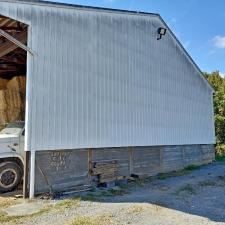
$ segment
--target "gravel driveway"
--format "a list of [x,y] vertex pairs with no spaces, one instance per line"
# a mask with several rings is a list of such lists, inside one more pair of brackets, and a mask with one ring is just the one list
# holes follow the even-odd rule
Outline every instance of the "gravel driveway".
[[[151,225],[181,225],[191,224],[198,225],[225,224],[225,163],[219,163],[218,162],[205,166],[195,170],[182,173],[174,174],[175,176],[168,175],[160,176],[156,178],[130,183],[128,187],[116,188],[110,191],[102,190],[96,190],[91,192],[78,201],[80,205],[71,203],[72,196],[65,196],[60,199],[46,202],[52,206],[51,209],[38,215],[21,220],[19,220],[14,224],[39,225],[63,225],[72,224],[71,221],[74,220],[72,225],[108,225],[112,224]],[[58,204],[61,206],[53,209]]]

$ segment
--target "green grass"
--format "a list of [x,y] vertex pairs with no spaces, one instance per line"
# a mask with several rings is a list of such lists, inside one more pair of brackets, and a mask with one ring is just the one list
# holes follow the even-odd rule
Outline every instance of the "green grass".
[[115,189],[110,189],[108,192],[112,194],[112,196],[120,196],[128,193],[128,191],[124,189],[117,189],[119,190]]
[[162,180],[173,177],[182,176],[187,174],[187,171],[185,170],[182,170],[178,171],[174,171],[167,173],[161,173],[156,176],[158,179]]
[[161,180],[162,180],[173,177],[181,176],[189,174],[191,171],[196,170],[200,168],[200,166],[196,165],[190,165],[181,170],[169,172],[167,173],[161,173],[156,176],[156,178],[160,179]]
[[196,170],[200,168],[200,167],[201,166],[192,164],[187,166],[183,169],[186,171],[191,171]]
[[95,193],[89,193],[81,197],[81,200],[86,201],[100,201],[101,200],[101,196],[99,194]]
[[73,207],[79,207],[80,205],[81,198],[71,198],[69,199],[61,200],[56,203],[54,207],[54,209],[61,209],[61,208],[65,209]]
[[218,161],[225,161],[225,155],[219,155],[217,154],[215,158],[217,162]]

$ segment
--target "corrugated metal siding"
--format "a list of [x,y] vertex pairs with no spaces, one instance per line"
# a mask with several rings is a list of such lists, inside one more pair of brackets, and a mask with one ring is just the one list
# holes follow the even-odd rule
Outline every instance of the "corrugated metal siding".
[[200,76],[198,72],[169,32],[160,41],[156,40],[158,27],[165,26],[157,16],[145,16],[103,12],[98,12],[94,10],[63,9],[61,8],[4,2],[0,6],[0,13],[31,24],[30,47],[38,53],[32,64],[30,79],[30,97],[28,129],[30,135],[27,148],[33,150],[46,150],[130,146],[168,145],[191,144],[209,144],[214,143],[214,132],[212,102],[212,91]]

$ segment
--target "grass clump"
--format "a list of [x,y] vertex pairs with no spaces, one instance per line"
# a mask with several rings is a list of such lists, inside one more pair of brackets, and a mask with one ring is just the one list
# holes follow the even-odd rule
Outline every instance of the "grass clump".
[[167,173],[161,173],[157,175],[157,178],[161,180],[162,180],[173,177],[182,176],[187,174],[187,171],[185,170],[181,170],[179,171],[174,171]]
[[189,195],[193,195],[196,194],[196,190],[194,186],[191,184],[187,184],[183,186],[177,190],[175,194],[179,196]]
[[86,201],[99,201],[100,200],[100,196],[96,194],[90,193],[87,194],[81,197],[81,200]]
[[79,216],[74,219],[71,223],[68,224],[70,225],[109,225],[113,223],[113,216],[110,214],[103,214],[105,215],[97,216]]
[[199,169],[201,167],[198,165],[192,164],[187,166],[183,169],[186,171],[191,171]]
[[125,194],[129,192],[124,189],[111,189],[107,191],[113,196],[120,196]]
[[196,170],[200,168],[200,166],[192,164],[193,165],[189,165],[183,169],[182,170],[174,171],[166,173],[161,173],[157,175],[157,178],[161,180],[162,180],[173,177],[181,176],[189,174],[191,171]]
[[8,207],[19,203],[18,199],[10,197],[0,197],[0,208],[7,208]]
[[56,209],[64,208],[65,209],[73,207],[79,207],[80,205],[80,203],[81,199],[79,198],[71,198],[69,199],[61,200],[56,203],[54,207]]
[[216,182],[208,180],[204,180],[206,181],[201,181],[197,184],[202,187],[209,186],[216,186]]
[[134,214],[132,213],[138,214],[142,213],[145,209],[145,207],[140,205],[135,205],[130,207],[129,207],[127,211],[129,213]]
[[8,222],[6,223],[15,222],[14,224],[22,217],[20,216],[8,216],[6,213],[0,212],[0,224],[4,223]]

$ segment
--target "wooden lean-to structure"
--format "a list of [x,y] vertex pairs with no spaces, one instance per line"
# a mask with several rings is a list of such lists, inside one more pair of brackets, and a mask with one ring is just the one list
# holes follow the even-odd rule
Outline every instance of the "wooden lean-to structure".
[[[4,37],[0,35],[0,129],[2,129],[7,123],[11,122],[24,120],[25,110],[25,101],[26,79],[25,75],[26,73],[26,51],[20,48],[12,42]],[[26,25],[12,19],[0,15],[0,29],[25,44],[27,40],[27,29]]]

